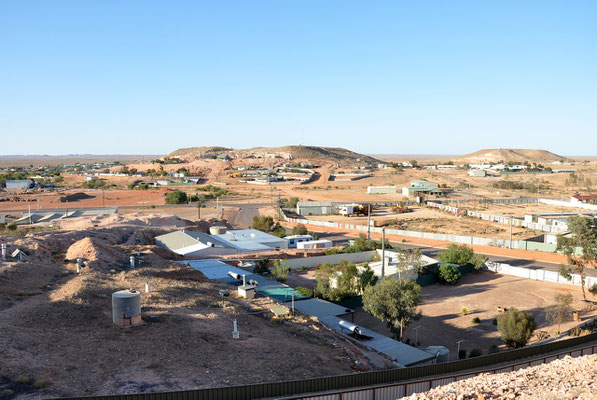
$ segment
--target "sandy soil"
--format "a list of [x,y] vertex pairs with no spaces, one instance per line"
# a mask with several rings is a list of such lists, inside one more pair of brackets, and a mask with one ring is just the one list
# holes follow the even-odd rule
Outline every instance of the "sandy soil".
[[[514,307],[534,314],[537,324],[537,330],[543,330],[554,336],[559,328],[546,322],[544,308],[555,303],[555,294],[560,293],[571,293],[574,297],[573,309],[580,311],[581,321],[597,316],[597,301],[588,304],[583,302],[580,288],[569,285],[548,283],[487,272],[478,272],[463,276],[456,286],[436,285],[424,287],[422,291],[422,303],[419,308],[423,315],[422,319],[411,324],[404,335],[414,344],[417,339],[423,347],[431,345],[441,345],[450,349],[454,358],[456,353],[456,341],[464,340],[462,347],[468,350],[475,348],[482,349],[486,354],[491,345],[502,345],[499,332],[492,321],[498,316],[497,307]],[[386,324],[376,319],[359,307],[355,314],[355,323],[384,334],[392,336]],[[287,280],[288,285],[312,288],[315,286],[314,270],[292,271]],[[559,331],[565,331],[579,323],[570,321],[561,325]],[[473,324],[472,319],[476,317],[480,318],[481,324]],[[467,315],[462,315],[461,310],[465,306],[469,311]],[[535,336],[530,342],[537,341]]]
[[[276,322],[267,311],[272,303],[263,297],[249,302],[230,296],[222,306],[218,292],[222,285],[205,279],[201,273],[161,258],[162,250],[153,245],[153,236],[185,222],[175,217],[136,215],[98,217],[90,227],[86,222],[73,220],[70,229],[41,233],[24,237],[2,237],[9,245],[9,250],[19,247],[28,254],[24,263],[0,262],[0,354],[0,391],[9,388],[16,391],[16,398],[36,398],[178,390],[323,376],[382,368],[388,365],[384,359],[342,338],[318,323],[301,317]],[[111,292],[126,288],[141,289],[149,282],[153,291],[142,295],[143,325],[127,329],[114,326],[111,320]],[[141,252],[141,267],[128,269],[128,255]],[[232,318],[238,318],[241,340],[232,340]],[[80,275],[75,273],[76,266],[72,260],[82,256],[86,265]],[[32,382],[44,378],[48,383],[40,390],[33,388]],[[29,384],[15,384],[18,377],[30,378]]]
[[[389,228],[448,234],[461,234],[509,239],[510,235],[510,226],[473,218],[461,217],[447,212],[428,207],[414,207],[409,207],[413,212],[405,213],[394,213],[390,208],[384,207],[374,209],[371,219],[379,226],[385,226]],[[367,216],[356,216],[346,217],[339,215],[330,215],[328,216],[309,216],[309,219],[367,226]],[[512,227],[513,238],[522,239],[538,236],[540,232],[518,227]]]

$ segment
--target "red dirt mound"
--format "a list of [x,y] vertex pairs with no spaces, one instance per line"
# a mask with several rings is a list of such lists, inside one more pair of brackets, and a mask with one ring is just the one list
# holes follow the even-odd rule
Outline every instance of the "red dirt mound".
[[118,247],[110,245],[98,239],[87,237],[72,244],[67,251],[65,258],[72,261],[78,258],[82,258],[88,267],[105,272],[108,272],[112,269],[120,270],[125,268],[127,264],[128,256],[123,250]]

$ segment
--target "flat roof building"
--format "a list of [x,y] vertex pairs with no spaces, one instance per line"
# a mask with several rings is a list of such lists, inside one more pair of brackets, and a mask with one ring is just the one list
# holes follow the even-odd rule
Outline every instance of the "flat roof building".
[[32,180],[6,180],[6,189],[28,189],[33,187],[34,183]]
[[158,236],[155,239],[158,246],[165,248],[175,253],[188,258],[196,258],[219,255],[232,254],[236,254],[242,252],[252,252],[278,250],[287,248],[287,243],[284,239],[253,229],[246,229],[244,230],[230,230],[223,234],[211,235],[201,232],[181,230]]
[[441,195],[452,190],[448,188],[439,188],[438,184],[424,180],[418,180],[416,181],[412,181],[410,185],[402,188],[402,194],[405,196],[417,196],[422,194],[435,195]]
[[305,202],[298,202],[296,212],[300,215],[329,215],[334,213],[335,208],[332,202],[323,202],[307,201]]

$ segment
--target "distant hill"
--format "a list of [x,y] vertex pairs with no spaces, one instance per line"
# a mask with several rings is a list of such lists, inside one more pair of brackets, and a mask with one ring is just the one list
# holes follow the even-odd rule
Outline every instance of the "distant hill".
[[455,162],[473,163],[494,162],[498,162],[502,161],[507,162],[523,162],[525,161],[538,163],[542,162],[547,163],[558,161],[564,161],[568,159],[566,158],[545,150],[533,149],[485,149],[454,159]]
[[292,145],[294,146],[272,147],[258,147],[247,149],[232,149],[221,147],[195,147],[178,149],[165,157],[177,157],[189,161],[196,159],[217,158],[229,158],[234,160],[243,159],[250,159],[261,158],[265,159],[306,160],[314,161],[318,160],[339,162],[341,164],[370,163],[379,163],[377,159],[342,148],[336,148],[313,146],[304,146]]

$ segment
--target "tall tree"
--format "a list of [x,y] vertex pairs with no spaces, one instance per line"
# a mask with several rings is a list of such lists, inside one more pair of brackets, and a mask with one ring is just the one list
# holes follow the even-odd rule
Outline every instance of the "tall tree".
[[572,318],[572,309],[571,305],[573,301],[573,297],[571,293],[559,293],[555,295],[556,304],[550,306],[546,308],[546,318],[549,322],[553,324],[557,324],[559,334],[561,323],[568,321]]
[[[571,281],[571,273],[576,272],[581,278],[581,285],[583,298],[586,302],[585,284],[586,276],[586,269],[592,267],[597,266],[597,233],[593,227],[593,223],[590,218],[578,215],[568,217],[567,224],[571,235],[563,236],[558,236],[556,250],[566,255],[569,266],[560,266],[560,274],[567,279]],[[580,254],[576,251],[580,247]]]
[[406,273],[412,270],[417,273],[420,273],[424,265],[424,262],[422,258],[422,252],[418,249],[411,250],[398,251],[396,268],[399,276],[399,280],[402,281],[402,274]]
[[385,277],[376,285],[366,287],[363,296],[363,300],[364,310],[382,321],[386,322],[388,327],[396,338],[402,340],[404,330],[410,322],[419,319],[421,315],[417,309],[421,296],[421,287],[414,282],[409,280],[399,281],[392,277]]

